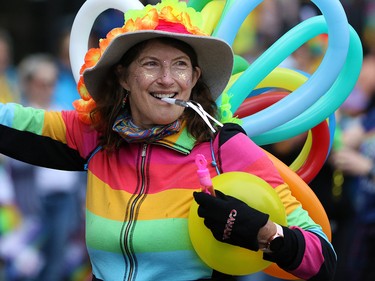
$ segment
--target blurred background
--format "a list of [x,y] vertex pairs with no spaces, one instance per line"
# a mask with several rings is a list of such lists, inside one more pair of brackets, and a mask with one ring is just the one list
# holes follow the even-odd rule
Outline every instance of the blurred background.
[[[375,280],[375,177],[375,120],[374,105],[375,77],[375,0],[341,0],[349,22],[361,38],[364,51],[364,62],[359,80],[348,99],[337,112],[337,131],[335,145],[321,171],[310,184],[325,208],[330,220],[333,234],[332,242],[338,254],[338,264],[336,280]],[[0,281],[53,281],[70,280],[78,281],[91,280],[90,269],[84,244],[84,213],[85,173],[70,173],[38,168],[23,164],[0,155]],[[69,36],[74,17],[85,0],[0,0],[0,102],[16,102],[46,109],[72,109],[72,102],[79,97],[70,67],[69,54]],[[264,0],[245,21],[233,45],[235,53],[252,62],[287,31],[300,22],[312,16],[319,15],[319,11],[311,1],[285,0]],[[327,37],[323,35],[310,40],[283,62],[284,66],[293,68],[312,74],[318,66],[327,46]],[[116,10],[108,10],[99,16],[93,27],[89,46],[96,46],[98,38],[104,37],[109,30],[123,24],[123,14]],[[303,134],[292,139],[263,147],[288,164],[294,160],[303,146],[307,135]],[[282,280],[260,274],[255,276],[241,278],[241,280]],[[159,1],[140,1],[145,4]]]

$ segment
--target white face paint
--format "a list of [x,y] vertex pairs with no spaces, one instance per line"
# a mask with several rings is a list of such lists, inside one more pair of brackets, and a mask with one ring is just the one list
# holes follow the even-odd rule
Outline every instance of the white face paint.
[[195,85],[201,73],[199,68],[193,68],[189,56],[183,52],[173,47],[158,41],[151,41],[144,49],[136,60],[131,63],[128,70],[128,74],[126,79],[120,82],[123,87],[130,92],[129,99],[130,106],[134,123],[141,128],[149,128],[155,125],[163,125],[171,123],[178,119],[182,115],[184,108],[161,101],[161,98],[165,97],[188,100],[192,89]]

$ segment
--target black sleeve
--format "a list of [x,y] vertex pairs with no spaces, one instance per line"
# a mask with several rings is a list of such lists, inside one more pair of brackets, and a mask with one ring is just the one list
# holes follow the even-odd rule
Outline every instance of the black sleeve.
[[[284,245],[280,252],[272,254],[273,255],[264,253],[263,256],[264,259],[269,261],[276,262],[279,267],[287,271],[291,271],[294,270],[301,264],[305,250],[305,241],[302,233],[297,229],[290,229],[283,226],[284,234]],[[337,264],[337,260],[334,252],[329,244],[321,236],[314,234],[319,238],[322,248],[322,252],[324,259],[324,261],[318,273],[314,276],[307,280],[312,281],[333,281],[335,273]]]
[[225,123],[219,133],[219,147],[220,147],[228,140],[234,136],[239,133],[242,133],[246,135],[246,133],[243,128],[239,125],[234,123]]
[[221,129],[217,137],[218,137],[218,149],[217,166],[221,174],[222,172],[223,174],[222,165],[222,158],[221,151],[220,147],[226,142],[234,136],[240,133],[242,133],[246,135],[246,133],[243,128],[239,125],[234,123],[225,123],[223,127]]
[[65,144],[44,136],[37,135],[29,132],[21,131],[2,125],[0,125],[0,153],[23,162],[42,167],[71,171],[83,171],[86,160],[79,155],[78,151],[70,148]]

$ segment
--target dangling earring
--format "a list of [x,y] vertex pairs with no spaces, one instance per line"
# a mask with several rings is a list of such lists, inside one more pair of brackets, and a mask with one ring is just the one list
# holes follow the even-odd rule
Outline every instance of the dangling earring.
[[125,91],[124,96],[122,103],[122,108],[125,108],[129,93],[127,90],[123,90]]

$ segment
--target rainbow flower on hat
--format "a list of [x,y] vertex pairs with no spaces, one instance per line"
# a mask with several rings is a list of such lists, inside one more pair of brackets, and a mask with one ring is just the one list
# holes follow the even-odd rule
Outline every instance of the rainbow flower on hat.
[[88,50],[85,56],[83,65],[80,70],[80,78],[77,84],[77,88],[81,98],[73,102],[74,107],[78,113],[80,120],[87,124],[91,124],[90,112],[96,105],[94,100],[87,89],[83,77],[83,72],[87,69],[94,67],[98,62],[109,45],[115,38],[126,33],[145,30],[164,30],[169,26],[171,30],[179,30],[176,32],[202,36],[208,36],[208,34],[203,33],[199,27],[202,21],[201,14],[190,7],[184,2],[180,2],[177,0],[163,0],[155,5],[147,5],[141,10],[128,10],[125,14],[125,21],[123,26],[113,29],[107,34],[105,38],[99,40],[99,48],[92,48]]

